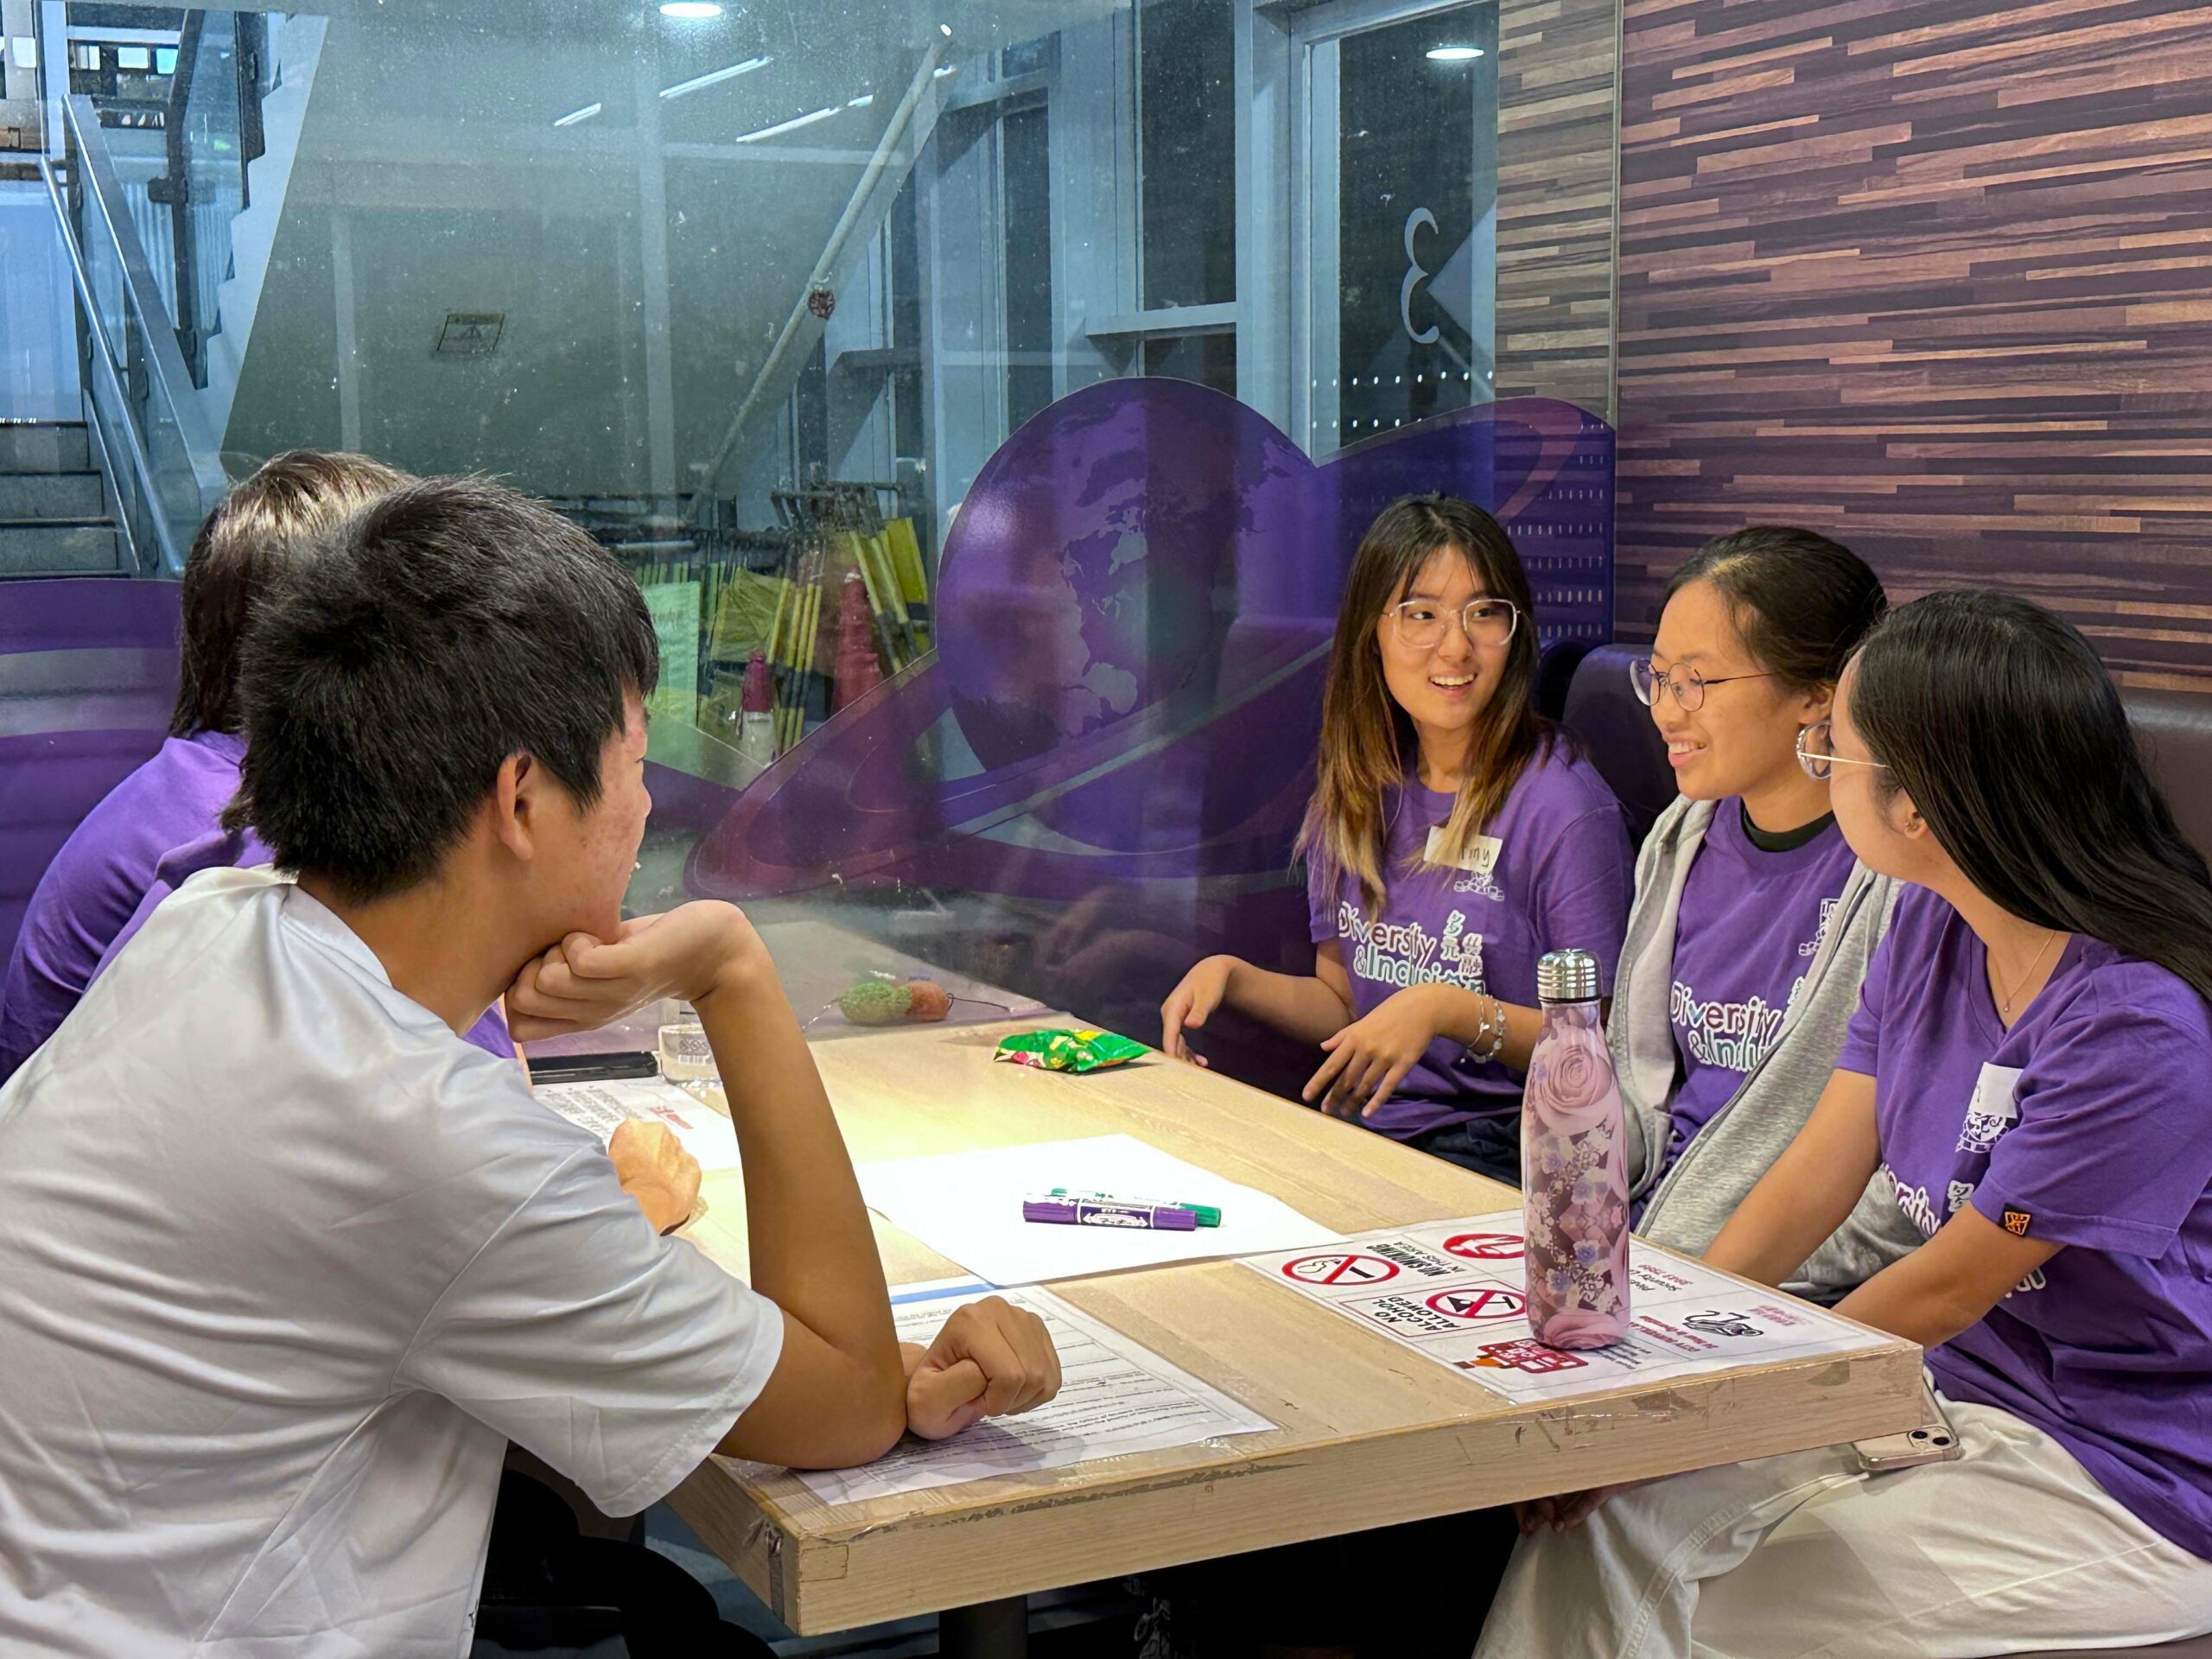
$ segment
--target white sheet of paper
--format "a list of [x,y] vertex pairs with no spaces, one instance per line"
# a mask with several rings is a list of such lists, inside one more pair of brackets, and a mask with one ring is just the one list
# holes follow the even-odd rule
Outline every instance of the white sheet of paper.
[[593,1133],[606,1143],[622,1122],[632,1119],[665,1123],[705,1173],[739,1167],[738,1148],[733,1122],[675,1085],[658,1079],[546,1084],[534,1088],[534,1096],[569,1121]]
[[1545,1402],[1640,1382],[1672,1381],[1747,1364],[1876,1347],[1885,1339],[1781,1293],[1745,1286],[1696,1262],[1667,1255],[1636,1240],[1630,1245],[1630,1332],[1623,1340],[1603,1349],[1565,1352],[1535,1342],[1524,1313],[1522,1215],[1513,1211],[1369,1233],[1325,1251],[1275,1252],[1246,1260],[1243,1265],[1516,1402]]
[[[1033,1288],[1001,1294],[1046,1320],[1064,1368],[1062,1389],[1053,1401],[1027,1414],[980,1421],[949,1440],[932,1443],[908,1437],[875,1463],[851,1470],[804,1473],[804,1483],[827,1503],[842,1503],[1270,1430],[1274,1424],[1046,1291]],[[894,1293],[894,1315],[900,1339],[927,1344],[953,1309],[990,1292],[963,1285],[938,1296],[912,1300],[915,1287]]]
[[[1001,1286],[1026,1284],[1193,1260],[1246,1255],[1331,1242],[1337,1235],[1264,1192],[1231,1182],[1124,1134],[1089,1139],[1045,1142],[862,1165],[856,1170],[867,1204],[923,1243],[981,1278]],[[1174,1231],[1025,1222],[1021,1201],[1057,1188],[1103,1192],[1128,1200],[1215,1205],[1224,1214],[1220,1227]]]

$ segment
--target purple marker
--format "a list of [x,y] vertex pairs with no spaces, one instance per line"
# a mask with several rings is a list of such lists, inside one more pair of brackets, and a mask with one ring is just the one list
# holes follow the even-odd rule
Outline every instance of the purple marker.
[[1170,1230],[1194,1230],[1198,1225],[1198,1217],[1189,1210],[1172,1205],[1156,1205],[1059,1196],[1024,1199],[1023,1217],[1027,1222]]

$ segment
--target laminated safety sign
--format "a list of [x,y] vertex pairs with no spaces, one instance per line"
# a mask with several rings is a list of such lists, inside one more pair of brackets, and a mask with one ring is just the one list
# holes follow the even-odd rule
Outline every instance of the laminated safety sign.
[[1794,1358],[1880,1346],[1885,1338],[1819,1308],[1632,1240],[1630,1252],[1630,1330],[1620,1341],[1601,1349],[1563,1351],[1536,1342],[1526,1318],[1521,1217],[1516,1211],[1377,1232],[1352,1239],[1328,1252],[1301,1251],[1243,1258],[1246,1267],[1516,1401],[1571,1397],[1628,1382],[1688,1377],[1758,1361]]

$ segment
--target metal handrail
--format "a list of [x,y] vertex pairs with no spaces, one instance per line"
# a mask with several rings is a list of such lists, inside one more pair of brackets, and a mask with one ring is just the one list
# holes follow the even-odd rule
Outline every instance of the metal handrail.
[[[117,407],[124,412],[123,434],[139,499],[147,505],[164,569],[174,572],[181,569],[181,562],[155,491],[151,464],[135,425],[128,417],[130,403],[113,350],[99,321],[98,307],[79,242],[50,160],[41,155],[37,163],[54,213],[79,299],[86,313],[98,365]],[[89,423],[112,477],[112,459],[95,398],[92,420]],[[117,515],[136,570],[143,569],[127,512]]]
[[[199,409],[180,403],[175,388],[193,384],[134,226],[126,216],[118,219],[111,206],[123,195],[103,138],[99,137],[97,112],[88,97],[73,94],[61,104],[67,128],[84,165],[85,194],[96,207],[120,257],[129,300],[139,316],[153,383],[178,434],[200,495],[202,512],[211,509],[227,489],[227,480],[214,457],[217,447],[200,429]],[[90,318],[95,334],[104,332],[96,307]]]
[[169,215],[172,229],[175,305],[174,321],[188,373],[195,387],[204,385],[205,346],[198,315],[198,290],[195,270],[196,242],[186,117],[191,83],[204,30],[204,13],[197,10],[187,11],[180,35],[164,124],[164,148],[167,169],[162,201]]
[[[98,449],[99,466],[104,480],[115,476],[115,462],[105,425],[95,407],[92,418],[86,423],[86,429]],[[122,537],[133,575],[143,574],[146,569],[139,550],[137,535],[130,522],[131,514],[126,511],[118,512],[114,522]],[[154,523],[162,553],[163,572],[173,568],[168,528],[158,511],[149,510],[148,517]],[[149,481],[144,471],[138,471],[137,486],[143,502]],[[127,415],[123,424],[129,428]]]

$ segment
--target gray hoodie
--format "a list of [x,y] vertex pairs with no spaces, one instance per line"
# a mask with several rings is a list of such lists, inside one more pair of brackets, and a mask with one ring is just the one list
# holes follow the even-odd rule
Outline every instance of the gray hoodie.
[[[1715,811],[1715,804],[1681,798],[1657,818],[1638,855],[1635,895],[1614,986],[1608,1033],[1628,1122],[1632,1192],[1646,1200],[1639,1232],[1654,1242],[1691,1254],[1700,1254],[1807,1121],[1835,1066],[1872,952],[1887,926],[1899,884],[1855,865],[1772,1048],[1662,1176],[1657,1173],[1671,1135],[1669,1106],[1677,1077],[1677,1057],[1669,1011],[1677,917],[1688,875]],[[1785,1287],[1830,1301],[1921,1243],[1920,1231],[1899,1212],[1891,1176],[1878,1171],[1849,1217]]]

